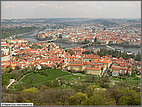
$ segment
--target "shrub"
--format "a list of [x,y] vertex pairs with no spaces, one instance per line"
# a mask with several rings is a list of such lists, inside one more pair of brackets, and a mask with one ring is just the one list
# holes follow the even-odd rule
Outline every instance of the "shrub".
[[87,105],[89,100],[86,94],[79,92],[74,95],[70,97],[69,104],[72,105]]
[[94,92],[96,88],[101,88],[99,86],[95,85],[91,85],[86,88],[86,93],[87,93],[89,97],[93,95],[93,91]]

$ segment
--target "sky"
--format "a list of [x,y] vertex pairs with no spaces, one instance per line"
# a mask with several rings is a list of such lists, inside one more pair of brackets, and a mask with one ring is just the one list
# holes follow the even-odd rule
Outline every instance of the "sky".
[[139,1],[1,1],[1,17],[2,19],[20,18],[141,18],[141,2]]

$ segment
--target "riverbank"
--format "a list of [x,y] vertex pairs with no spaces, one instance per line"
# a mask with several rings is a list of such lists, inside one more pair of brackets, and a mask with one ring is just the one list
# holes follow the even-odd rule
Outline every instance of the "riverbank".
[[[68,41],[65,41],[58,38],[57,40],[52,43],[55,43],[59,45],[64,48],[69,48],[67,49],[73,48],[80,47],[80,46],[85,44],[81,43]],[[138,54],[138,52],[141,53],[141,48],[139,47],[129,47],[131,46],[127,47],[123,46],[119,44],[115,44],[111,45],[110,44],[108,45],[116,49],[123,51],[131,51],[133,53]],[[36,32],[32,32],[34,33],[22,36],[22,39],[25,39],[29,41],[30,42],[38,43],[41,41],[39,41],[32,36],[34,36],[38,33]],[[103,44],[103,45],[98,44],[94,44],[85,48],[90,50],[94,49],[98,49],[99,48],[100,49],[104,48],[107,49],[111,49],[105,46],[107,45]]]
[[[137,48],[141,48],[141,46],[139,45],[132,45],[118,44],[94,44],[96,43],[92,44],[92,45],[97,46],[107,46],[105,45],[112,46],[119,46],[126,47]],[[57,43],[61,43],[72,44],[78,44],[82,45],[89,44],[87,43],[73,42],[65,40],[57,39],[57,40],[53,42]],[[40,39],[36,37],[34,38],[37,40],[41,41],[50,40],[45,38],[44,39]]]
[[10,37],[5,38],[5,40],[14,39],[19,39],[23,36],[33,34],[31,33],[37,32],[41,29],[40,28],[32,31],[19,34],[8,36]]
[[141,48],[141,46],[139,45],[131,45],[119,44],[109,44],[107,45],[114,46],[121,46],[126,47],[137,48]]

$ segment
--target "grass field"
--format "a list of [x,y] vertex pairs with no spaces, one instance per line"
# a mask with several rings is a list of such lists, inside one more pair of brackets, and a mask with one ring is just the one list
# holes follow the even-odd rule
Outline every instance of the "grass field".
[[[64,72],[60,70],[53,69],[49,69],[49,70],[40,71],[40,72],[44,72],[44,74],[38,73],[32,73],[28,75],[27,75],[17,83],[25,83],[30,85],[31,86],[37,86],[48,80],[54,81],[54,79],[55,81],[57,77],[61,77],[67,75],[72,75],[72,74],[68,72]],[[17,87],[16,85],[15,87]],[[47,75],[44,75],[45,74]]]
[[[32,86],[37,86],[39,83],[41,83],[47,80],[47,76],[44,75],[40,75],[39,73],[31,73],[31,74],[26,76],[21,81],[18,81],[23,83],[31,84]],[[32,84],[31,84],[32,81]],[[30,78],[32,78],[30,79]],[[32,80],[31,80],[32,79]]]
[[78,79],[85,79],[86,76],[84,75],[85,76],[79,75],[68,75],[70,76],[62,77],[62,79],[69,81],[67,80]]
[[[56,79],[64,81],[64,84],[68,86],[73,86],[70,84],[74,84],[75,82],[79,82],[78,83],[86,79],[86,76],[88,79],[88,77],[93,75],[88,74],[74,73],[64,72],[60,70],[54,69],[49,69],[47,70],[42,70],[38,72],[35,72],[34,74],[34,72],[27,75],[22,79],[16,83],[15,83],[14,87],[16,88],[13,89],[17,89],[17,86],[20,86],[21,84],[21,83],[29,85],[29,87],[36,87],[41,85],[45,82],[49,80],[52,81],[56,80]],[[140,86],[140,80],[138,79],[139,80],[132,78],[123,79],[115,78],[111,78],[112,83],[115,82],[116,84],[120,82],[126,83],[124,84],[130,87],[131,86]],[[100,78],[98,77],[94,77],[98,79]]]

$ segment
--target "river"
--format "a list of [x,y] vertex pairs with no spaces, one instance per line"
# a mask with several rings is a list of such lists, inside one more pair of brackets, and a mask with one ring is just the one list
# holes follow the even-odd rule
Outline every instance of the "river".
[[[116,49],[120,49],[122,51],[131,51],[133,53],[138,54],[138,52],[141,53],[141,48],[131,47],[126,47],[114,45],[112,45],[110,46]],[[25,39],[31,42],[38,43],[40,42],[33,37],[34,36],[39,32],[37,31],[29,34],[27,34],[21,37],[21,39]],[[82,44],[78,44],[76,43],[72,44],[57,42],[53,42],[59,45],[64,48],[74,48],[79,46]],[[86,49],[91,49],[89,50],[93,49],[97,49],[100,48],[111,49],[105,46],[88,46],[90,47],[86,47]],[[48,30],[50,29],[46,29],[46,31]]]
[[35,31],[35,32],[27,34],[23,36],[21,36],[21,39],[25,39],[29,41],[30,42],[38,43],[36,42],[38,42],[34,37],[37,33],[38,35],[38,31]]

